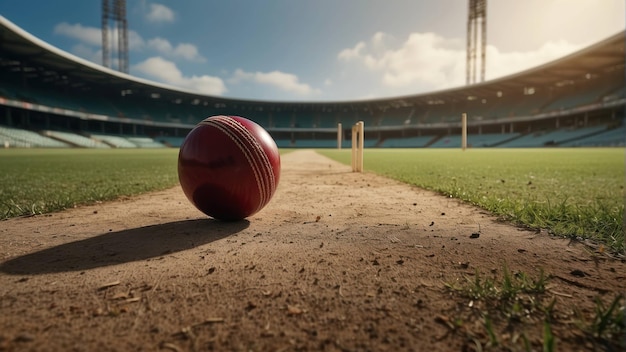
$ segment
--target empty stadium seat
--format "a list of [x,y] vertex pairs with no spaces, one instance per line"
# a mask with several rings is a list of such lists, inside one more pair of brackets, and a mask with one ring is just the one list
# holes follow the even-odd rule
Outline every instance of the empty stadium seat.
[[425,147],[431,141],[436,137],[434,136],[420,136],[416,137],[394,138],[388,138],[384,140],[380,146],[382,147],[397,148],[412,148]]
[[91,148],[110,148],[110,146],[97,140],[70,132],[52,131],[48,131],[42,132],[47,136],[64,142],[68,144],[80,147]]
[[1,146],[16,147],[41,147],[50,148],[69,147],[70,145],[66,143],[50,138],[41,135],[36,132],[20,129],[4,126],[0,126],[0,140]]

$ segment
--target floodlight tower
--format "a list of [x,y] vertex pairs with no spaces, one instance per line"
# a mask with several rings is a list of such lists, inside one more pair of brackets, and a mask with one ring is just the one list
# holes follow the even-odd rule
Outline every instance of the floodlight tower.
[[[111,56],[111,52],[117,49],[118,59],[118,71],[128,73],[128,29],[126,17],[126,0],[102,0],[102,48],[103,58],[102,62],[105,67],[112,67],[110,63]],[[117,48],[115,42],[109,43],[109,37],[110,33],[117,37]],[[109,22],[113,22],[114,26],[112,28],[117,29],[109,33]]]
[[[466,84],[476,83],[476,76],[478,56],[480,54],[480,82],[484,81],[485,75],[486,53],[486,33],[487,19],[486,14],[487,0],[469,0],[468,18],[467,27],[467,48],[466,53],[467,57],[466,64]],[[478,31],[481,35],[480,42],[478,38]],[[478,49],[481,52],[477,53]]]

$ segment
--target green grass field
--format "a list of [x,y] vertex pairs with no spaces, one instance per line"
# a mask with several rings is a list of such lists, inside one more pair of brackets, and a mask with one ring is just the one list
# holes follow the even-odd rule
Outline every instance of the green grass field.
[[0,218],[5,218],[50,212],[72,207],[76,205],[86,204],[168,188],[177,183],[177,149],[142,149],[120,150],[74,149],[2,149],[0,153]]
[[[624,247],[624,206],[625,154],[622,148],[590,149],[475,149],[466,151],[445,149],[367,149],[364,155],[364,169],[370,171],[463,200],[479,206],[518,224],[530,227],[547,229],[557,235],[590,238],[597,240],[614,250],[622,251]],[[350,164],[350,151],[326,150],[321,153],[344,163]]]
[[[464,152],[459,150],[409,149],[367,149],[365,155],[365,169],[414,185],[439,192],[475,204],[516,223],[533,228],[546,228],[558,235],[592,238],[615,250],[624,250],[624,149],[477,149]],[[95,150],[91,149],[0,149],[0,219],[55,211],[67,208],[171,187],[178,183],[176,164],[178,149]],[[319,150],[323,154],[349,165],[350,150]]]

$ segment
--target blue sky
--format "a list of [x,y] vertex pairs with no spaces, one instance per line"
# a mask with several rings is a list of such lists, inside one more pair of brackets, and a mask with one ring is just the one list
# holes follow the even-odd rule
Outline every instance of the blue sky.
[[[130,74],[136,76],[206,94],[227,97],[279,101],[340,101],[406,95],[465,85],[465,56],[467,17],[467,0],[225,0],[221,1],[127,0],[127,19],[129,24]],[[560,57],[625,29],[625,0],[489,0],[487,12],[487,80],[514,73]],[[33,35],[63,50],[101,65],[101,0],[0,0],[0,14]]]

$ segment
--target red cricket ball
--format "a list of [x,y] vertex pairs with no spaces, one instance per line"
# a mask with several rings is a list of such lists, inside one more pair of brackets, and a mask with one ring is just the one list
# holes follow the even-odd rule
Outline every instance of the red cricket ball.
[[276,144],[267,131],[257,124],[245,118],[237,116],[213,116],[202,121],[188,134],[180,148],[178,160],[178,169],[179,181],[186,196],[200,211],[216,219],[233,221],[245,218],[259,211],[269,202],[277,187],[280,175],[280,156]]

